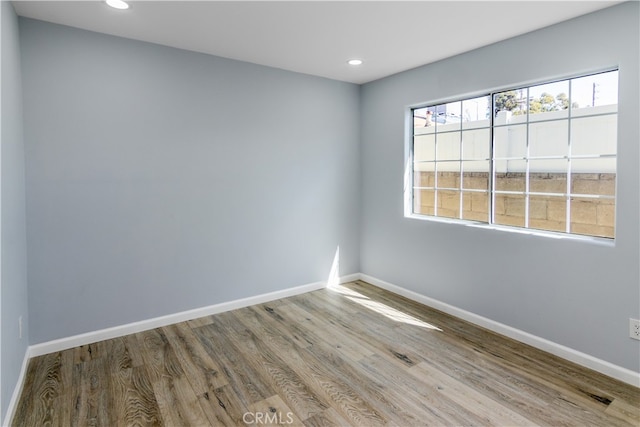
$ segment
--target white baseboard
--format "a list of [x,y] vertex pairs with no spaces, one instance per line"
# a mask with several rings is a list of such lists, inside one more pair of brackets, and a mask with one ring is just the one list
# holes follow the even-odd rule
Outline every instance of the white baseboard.
[[29,360],[31,356],[30,353],[30,348],[28,347],[25,352],[21,368],[17,382],[6,412],[3,420],[2,418],[2,426],[7,427],[11,425],[11,421],[16,411],[19,397],[23,388],[24,383]]
[[[267,302],[316,290],[326,287],[326,282],[317,282],[300,286],[236,300],[154,318],[68,337],[33,345],[29,347],[31,357],[38,356],[64,350],[104,340],[111,339],[181,322]],[[340,278],[340,283],[356,280],[361,276],[357,274],[352,274]]]
[[360,273],[355,273],[350,275],[342,276],[340,278],[339,283],[342,284],[358,280],[361,280],[362,274]]
[[360,274],[360,279],[375,286],[403,296],[412,300],[454,316],[492,331],[529,345],[580,365],[640,388],[640,373],[615,365],[611,363],[562,345],[509,326],[434,299],[365,274]]

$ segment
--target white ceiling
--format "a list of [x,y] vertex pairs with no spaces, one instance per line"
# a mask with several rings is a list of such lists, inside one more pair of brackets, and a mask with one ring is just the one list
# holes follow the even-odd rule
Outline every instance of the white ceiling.
[[[16,12],[22,16],[129,38],[355,83],[364,83],[518,35],[619,3],[618,1],[320,1],[133,1],[128,11],[114,10],[101,1],[13,1]],[[346,61],[351,58],[361,58],[365,63],[358,67],[349,66]]]

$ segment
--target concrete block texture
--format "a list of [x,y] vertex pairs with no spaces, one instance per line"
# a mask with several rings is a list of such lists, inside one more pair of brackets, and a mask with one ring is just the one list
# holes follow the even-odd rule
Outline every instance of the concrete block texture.
[[[527,203],[525,193],[527,177],[525,173],[504,173],[495,175],[497,191],[519,191],[524,194],[496,194],[494,204],[495,222],[502,225],[525,226],[525,210],[528,209],[529,228],[544,230],[567,232],[567,174],[559,173],[529,173],[529,192],[534,193],[549,193],[541,195],[530,194]],[[433,215],[437,191],[438,206],[437,216],[489,222],[489,172],[464,172],[461,181],[459,172],[437,172],[437,190],[436,187],[436,172],[416,171],[414,175],[414,182],[416,186],[431,188],[426,190],[416,190],[414,194],[414,213]],[[615,200],[595,197],[579,197],[583,194],[591,196],[615,195],[615,174],[607,173],[577,173],[571,175],[572,189],[578,196],[570,196],[570,210],[571,232],[602,237],[614,237],[615,219]],[[449,190],[450,187],[463,190],[462,205],[460,207],[460,192]],[[470,192],[465,189],[483,189],[487,192]]]

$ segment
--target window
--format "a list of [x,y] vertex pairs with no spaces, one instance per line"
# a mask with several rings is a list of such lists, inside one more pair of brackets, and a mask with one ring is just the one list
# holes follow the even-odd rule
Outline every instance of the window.
[[418,215],[451,218],[507,226],[610,238],[614,238],[617,133],[618,70],[492,93],[479,97],[412,109],[413,123],[412,154],[413,173],[412,212]]

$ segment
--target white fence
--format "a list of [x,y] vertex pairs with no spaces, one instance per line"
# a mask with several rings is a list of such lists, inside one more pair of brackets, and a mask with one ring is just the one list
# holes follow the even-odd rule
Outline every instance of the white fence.
[[[617,150],[617,113],[617,105],[606,105],[572,110],[570,120],[568,110],[531,114],[527,125],[527,115],[513,115],[507,111],[500,111],[494,121],[494,149],[496,172],[524,172],[526,167],[525,157],[529,158],[529,170],[533,173],[566,173],[569,155],[571,155],[571,170],[575,173],[615,173],[616,167],[615,157]],[[414,161],[446,160],[438,163],[438,171],[459,171],[459,158],[464,160],[463,170],[470,172],[489,172],[488,156],[490,136],[488,119],[475,121],[445,124],[436,123],[432,126],[414,128]],[[417,163],[415,171],[433,171],[434,163]],[[527,151],[527,128],[529,137],[528,156]],[[589,156],[596,158],[582,158]]]

